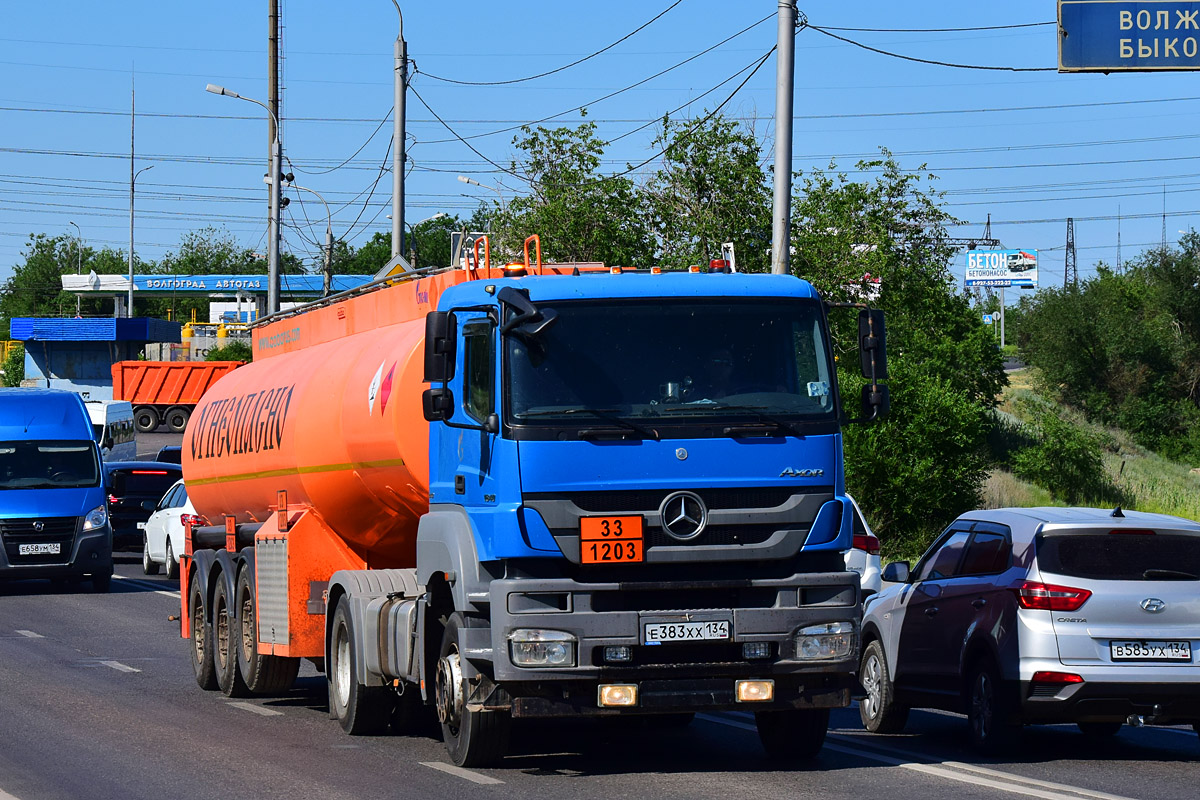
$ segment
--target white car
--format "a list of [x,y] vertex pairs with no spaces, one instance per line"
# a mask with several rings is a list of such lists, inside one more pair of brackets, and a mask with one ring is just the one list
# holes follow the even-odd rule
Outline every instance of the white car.
[[160,566],[165,566],[167,578],[173,579],[178,576],[179,556],[184,550],[185,523],[190,521],[194,524],[203,524],[202,518],[198,517],[187,493],[184,480],[175,483],[153,507],[151,517],[144,523],[143,550],[143,572],[148,575],[158,574]]
[[860,587],[863,598],[880,591],[882,587],[881,573],[880,542],[872,531],[856,501],[849,496],[854,512],[852,524],[853,541],[852,548],[845,553],[846,570],[858,573],[860,577]]

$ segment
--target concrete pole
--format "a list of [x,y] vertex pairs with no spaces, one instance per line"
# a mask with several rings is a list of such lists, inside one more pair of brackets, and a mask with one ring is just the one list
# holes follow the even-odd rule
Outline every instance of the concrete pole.
[[403,37],[403,19],[398,0],[392,0],[398,13],[399,25],[398,33],[394,46],[394,119],[393,142],[393,201],[391,253],[393,257],[403,253],[404,239],[404,180],[405,158],[405,130],[406,116],[405,109],[407,70],[407,52],[406,43]]
[[270,163],[270,193],[268,245],[268,281],[267,314],[274,314],[280,310],[280,225],[281,163],[282,157],[280,140],[277,135],[273,144]]
[[790,221],[793,101],[794,81],[794,40],[797,15],[796,0],[778,0],[778,32],[774,180],[771,272],[775,274],[790,274]]
[[1000,309],[1000,330],[1001,348],[1003,349],[1005,345],[1005,294],[1004,287],[999,287]]
[[[79,226],[72,221],[68,221],[68,224],[74,226],[77,232],[76,240],[77,260],[77,276],[81,274],[81,232]],[[80,317],[81,305],[81,296],[77,290],[76,295],[76,317]]]
[[130,202],[129,235],[128,280],[129,281],[126,312],[126,317],[132,317],[134,309],[133,289],[134,275],[134,205],[136,177],[146,170],[152,169],[153,165],[143,167],[134,174],[131,160]]
[[332,231],[331,226],[327,225],[324,266],[323,290],[322,297],[328,297],[332,291],[332,265],[333,243]]

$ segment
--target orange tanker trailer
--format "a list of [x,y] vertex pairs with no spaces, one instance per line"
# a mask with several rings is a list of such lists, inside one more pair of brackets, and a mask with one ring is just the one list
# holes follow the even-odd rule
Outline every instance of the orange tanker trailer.
[[[725,270],[674,272],[544,267],[528,254],[515,269],[446,269],[404,276],[273,318],[255,329],[255,361],[220,380],[199,402],[184,434],[183,467],[191,501],[212,526],[191,528],[182,580],[183,626],[198,684],[232,695],[279,692],[290,686],[302,657],[311,660],[329,676],[330,711],[350,734],[407,726],[429,705],[436,711],[450,756],[458,764],[484,764],[503,755],[511,717],[684,713],[755,706],[762,742],[774,756],[807,756],[820,749],[830,708],[849,703],[860,613],[856,576],[845,571],[841,553],[851,540],[840,454],[840,407],[824,305],[809,284],[786,276],[740,276]],[[861,327],[864,364],[882,373],[882,317],[864,310]],[[887,406],[879,386],[863,393],[864,418]]]

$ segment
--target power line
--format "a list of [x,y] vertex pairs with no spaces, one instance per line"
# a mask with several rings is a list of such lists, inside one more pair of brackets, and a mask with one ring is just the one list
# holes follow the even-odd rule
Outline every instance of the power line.
[[931,65],[974,70],[1019,72],[1057,72],[1057,67],[1023,67],[984,65],[971,65],[909,56],[877,48],[831,32],[827,29],[809,23],[808,27],[826,36],[878,54],[908,61]]
[[665,15],[680,4],[683,0],[676,0],[670,6],[645,23],[624,36],[601,49],[567,64],[548,71],[526,77],[501,81],[466,81],[442,77],[426,72],[421,73],[432,79],[453,84],[469,86],[492,86],[509,85],[537,79],[558,73],[589,60],[609,50],[638,33]]
[[389,110],[372,133],[352,155],[337,165],[328,169],[322,170],[307,170],[297,167],[288,158],[289,164],[296,171],[312,175],[321,175],[333,172],[346,166],[366,148],[379,132],[387,121],[391,116],[394,110],[394,105]]
[[1017,29],[1044,26],[1057,25],[1057,21],[1046,21],[1048,22],[1027,23],[991,26],[962,27],[952,28],[916,28],[912,29],[896,28],[867,28],[823,26],[826,30],[833,30],[851,32],[915,33],[967,32]]

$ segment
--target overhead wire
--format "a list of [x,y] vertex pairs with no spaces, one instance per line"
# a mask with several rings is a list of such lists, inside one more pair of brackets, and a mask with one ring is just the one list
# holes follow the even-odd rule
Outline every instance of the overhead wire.
[[443,77],[426,72],[421,73],[432,79],[448,83],[467,86],[497,86],[514,84],[534,80],[561,72],[585,62],[609,50],[627,40],[646,28],[681,4],[682,0],[676,0],[672,4],[647,22],[603,48],[572,62],[551,70],[521,78],[498,81],[467,81]]
[[872,52],[890,57],[923,64],[964,69],[991,71],[1026,72],[1057,72],[1057,67],[1021,67],[998,65],[982,65],[964,64],[932,59],[919,58],[881,49],[832,32],[828,29],[815,25],[809,22],[808,27],[826,36],[863,49]]

